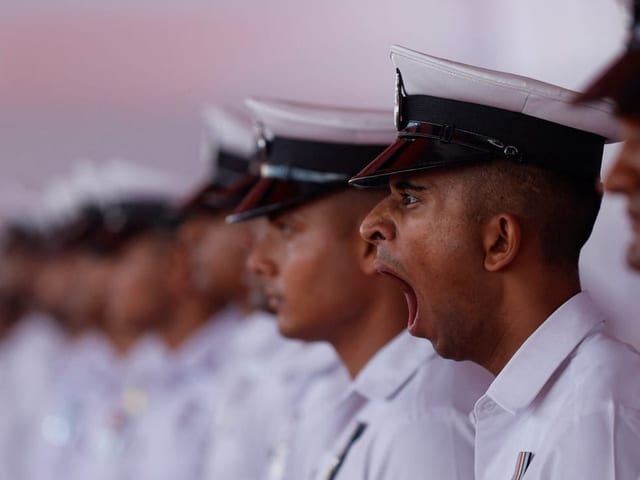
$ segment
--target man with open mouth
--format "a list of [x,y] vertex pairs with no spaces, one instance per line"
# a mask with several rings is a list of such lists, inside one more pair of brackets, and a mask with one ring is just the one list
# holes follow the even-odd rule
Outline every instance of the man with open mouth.
[[489,376],[471,363],[459,364],[439,358],[428,343],[421,342],[406,333],[407,313],[402,293],[390,279],[377,275],[374,263],[375,249],[360,237],[358,227],[370,209],[383,197],[381,192],[362,192],[348,188],[348,179],[384,149],[394,137],[387,112],[315,106],[288,102],[250,100],[248,104],[262,130],[258,142],[262,150],[260,172],[261,178],[236,209],[228,221],[255,219],[256,240],[247,265],[262,278],[272,309],[276,312],[280,331],[287,337],[329,343],[339,356],[351,380],[345,391],[336,396],[316,394],[298,414],[299,420],[293,428],[282,478],[303,479],[407,478],[469,479],[473,477],[472,430],[466,414],[488,383]]
[[448,61],[400,47],[392,47],[392,58],[397,70],[397,141],[352,179],[354,186],[386,188],[388,194],[369,214],[360,227],[362,236],[377,247],[377,270],[399,280],[408,300],[413,334],[428,338],[441,356],[456,360],[472,360],[497,376],[471,413],[475,426],[475,479],[484,480],[535,479],[637,479],[640,469],[637,447],[640,434],[640,358],[635,351],[603,332],[603,321],[586,292],[581,291],[578,269],[579,251],[589,236],[601,202],[596,186],[604,143],[617,138],[616,122],[603,102],[575,108],[570,104],[576,93],[527,78]]

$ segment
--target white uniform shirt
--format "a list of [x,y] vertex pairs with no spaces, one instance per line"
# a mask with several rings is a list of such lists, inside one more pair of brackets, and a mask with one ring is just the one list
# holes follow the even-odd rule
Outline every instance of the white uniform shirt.
[[468,362],[455,362],[442,359],[435,352],[430,342],[410,336],[407,332],[403,332],[383,348],[362,370],[341,402],[350,406],[341,415],[346,419],[350,407],[352,418],[344,426],[341,433],[322,459],[315,478],[320,479],[334,478],[348,480],[391,480],[424,478],[443,480],[470,480],[473,476],[473,431],[468,415],[474,403],[484,392],[492,377],[485,370]]
[[477,480],[552,480],[556,479],[605,480],[638,480],[640,473],[640,356],[629,347],[603,333],[602,319],[586,293],[579,293],[561,306],[528,338],[495,379],[484,396],[476,403],[472,417],[476,425],[476,450],[475,471]]
[[50,391],[45,397],[44,405],[39,415],[29,443],[29,461],[27,478],[33,480],[61,478],[72,478],[73,465],[87,446],[87,424],[94,405],[102,400],[107,392],[103,373],[110,365],[110,347],[102,337],[92,334],[86,334],[76,339],[67,340],[62,354],[56,364]]
[[46,406],[37,418],[38,422],[25,456],[28,468],[25,478],[29,480],[45,480],[63,478],[67,480],[83,480],[89,478],[96,480],[119,479],[119,469],[124,447],[124,441],[145,400],[139,394],[135,399],[122,397],[125,387],[135,385],[139,393],[144,391],[144,385],[150,382],[150,375],[159,370],[157,366],[162,352],[157,341],[152,338],[141,339],[126,357],[118,357],[104,336],[94,334],[86,334],[79,338],[68,342],[60,361],[54,366],[56,373],[50,394],[46,398]]
[[119,480],[136,479],[172,480],[202,478],[213,410],[219,382],[224,376],[224,369],[234,362],[232,347],[234,338],[243,320],[243,314],[235,308],[231,307],[220,312],[198,331],[176,351],[167,353],[159,379],[148,390],[148,407],[136,422],[127,440],[126,455]]
[[157,337],[151,335],[139,339],[126,356],[116,356],[115,352],[109,347],[87,372],[93,374],[95,387],[100,393],[87,399],[84,418],[81,427],[83,441],[76,446],[73,453],[73,462],[68,464],[65,478],[83,480],[89,478],[96,480],[121,479],[122,464],[128,453],[129,439],[135,430],[137,423],[145,414],[150,402],[149,393],[161,376],[165,363],[164,346]]
[[[263,406],[263,415],[269,420],[267,434],[270,443],[267,476],[267,480],[299,480],[307,470],[311,459],[315,459],[318,449],[315,447],[323,437],[319,429],[304,429],[304,420],[312,416],[319,419],[323,417],[323,412],[341,396],[350,383],[349,375],[334,350],[328,343],[323,342],[301,343],[282,351],[280,358],[276,360],[276,368],[279,372],[279,381],[266,380],[274,395]],[[261,392],[266,390],[265,385],[260,385]],[[329,425],[323,424],[325,430]]]
[[49,391],[52,372],[51,365],[57,361],[64,339],[62,333],[50,318],[42,315],[34,314],[22,319],[3,341],[0,347],[0,478],[21,478],[25,475],[22,471],[25,463],[24,452],[32,431],[39,426],[34,420],[42,410],[44,399]]
[[257,410],[264,398],[257,386],[264,378],[267,366],[287,343],[278,333],[276,319],[271,315],[257,311],[246,316],[232,341],[233,357],[229,359],[223,378],[217,382],[214,411],[207,444],[204,478],[213,480],[221,478],[256,479],[264,478],[266,469],[267,441],[262,419],[257,416]]
[[277,330],[277,323],[273,317],[258,314],[251,316],[239,332],[238,353],[235,367],[218,393],[209,449],[206,479],[263,480],[279,480],[284,478],[286,465],[292,460],[292,433],[301,409],[315,398],[330,396],[347,384],[347,375],[332,348],[322,342],[309,344],[282,338]]

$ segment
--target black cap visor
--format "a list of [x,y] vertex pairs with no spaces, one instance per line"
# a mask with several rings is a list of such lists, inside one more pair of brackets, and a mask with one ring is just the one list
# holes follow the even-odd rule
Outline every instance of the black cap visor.
[[300,182],[269,178],[261,178],[253,187],[233,212],[227,218],[227,223],[234,223],[248,220],[265,215],[273,214],[339,190],[347,188],[346,182],[324,184]]
[[389,176],[422,171],[431,169],[464,165],[495,159],[496,155],[480,151],[475,151],[470,148],[450,143],[446,144],[434,139],[420,138],[399,138],[348,182],[352,185],[359,188],[387,188]]
[[599,175],[604,139],[597,135],[520,113],[476,104],[422,95],[404,97],[401,117],[409,120],[400,122],[397,140],[350,180],[351,185],[370,188],[385,186],[390,175],[446,167],[454,167],[486,161],[499,160],[532,165],[575,178],[586,178],[594,181]]
[[259,180],[258,176],[251,174],[247,174],[232,184],[227,186],[223,186],[213,182],[208,182],[204,184],[198,189],[179,206],[180,212],[187,215],[198,212],[208,212],[214,214],[222,210],[228,210],[234,208],[244,197]]

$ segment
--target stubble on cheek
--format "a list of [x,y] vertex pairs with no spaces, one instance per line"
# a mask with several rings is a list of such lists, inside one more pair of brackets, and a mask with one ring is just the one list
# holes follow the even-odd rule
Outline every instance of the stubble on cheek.
[[378,260],[389,266],[395,270],[399,273],[404,273],[405,270],[402,264],[398,259],[391,255],[382,247],[378,247],[376,256]]

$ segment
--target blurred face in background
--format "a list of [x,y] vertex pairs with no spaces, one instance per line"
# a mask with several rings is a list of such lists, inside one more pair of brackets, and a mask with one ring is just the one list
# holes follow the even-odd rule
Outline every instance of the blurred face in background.
[[248,281],[245,263],[251,243],[251,234],[248,225],[240,224],[229,225],[225,221],[226,212],[215,215],[202,215],[187,221],[181,230],[181,235],[190,252],[191,280],[196,291],[206,296],[212,305],[219,308],[230,302],[243,302],[248,292]]
[[153,232],[136,237],[125,244],[114,259],[111,275],[111,286],[107,302],[106,328],[118,331],[127,331],[142,332],[162,326],[171,315],[175,294],[173,286],[175,255],[175,240],[164,233]]
[[99,255],[87,252],[78,259],[76,266],[77,285],[69,299],[69,312],[72,318],[86,319],[90,325],[103,327],[108,296],[110,292],[114,261],[111,257]]
[[81,263],[83,254],[77,250],[50,254],[40,260],[33,284],[33,298],[35,308],[48,314],[60,322],[61,326],[70,332],[76,333],[88,327],[92,319],[75,315],[72,305],[74,301],[74,297],[82,287]]
[[627,258],[628,263],[632,268],[640,270],[640,118],[623,118],[623,136],[625,140],[620,153],[614,165],[604,181],[605,190],[624,194],[627,198],[627,208],[631,223],[633,235],[632,242],[628,249]]
[[31,301],[33,290],[33,285],[40,263],[35,252],[24,251],[20,249],[13,249],[3,252],[0,256],[0,293],[5,296],[18,297],[28,302]]
[[15,325],[26,312],[26,306],[19,297],[13,296],[0,291],[0,341],[6,338],[10,333]]
[[6,337],[20,318],[22,318],[26,313],[30,304],[32,295],[32,279],[35,268],[35,262],[30,261],[30,256],[20,251],[7,251],[0,254],[0,340]]

